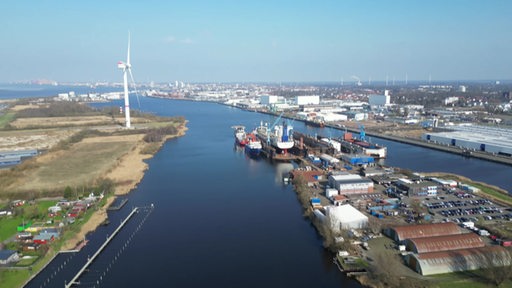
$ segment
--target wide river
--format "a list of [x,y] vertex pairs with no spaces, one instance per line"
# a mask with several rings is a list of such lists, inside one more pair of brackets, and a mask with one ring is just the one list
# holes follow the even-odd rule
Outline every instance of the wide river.
[[[332,256],[323,249],[322,242],[314,228],[302,215],[303,211],[292,188],[282,183],[282,174],[291,169],[290,164],[273,164],[263,159],[255,160],[246,157],[243,152],[235,148],[231,125],[244,125],[249,129],[256,127],[261,120],[273,123],[274,117],[209,103],[141,98],[141,109],[165,116],[183,116],[188,120],[186,136],[168,141],[152,159],[148,160],[149,168],[140,184],[129,196],[128,204],[120,211],[110,212],[111,225],[99,227],[95,233],[88,235],[89,243],[80,253],[60,255],[26,287],[63,287],[73,276],[106,237],[130,211],[135,206],[156,205],[152,213],[142,212],[137,214],[101,254],[80,280],[80,287],[297,287],[361,287],[357,283],[343,276],[332,262]],[[441,171],[455,173],[512,190],[509,166],[374,138],[373,140],[388,147],[387,165],[403,167],[418,171]],[[292,124],[297,131],[328,136],[340,136],[343,131],[311,128],[297,121]],[[121,106],[121,101],[107,104],[95,104],[95,106],[113,105]],[[138,103],[134,98],[130,103]]]

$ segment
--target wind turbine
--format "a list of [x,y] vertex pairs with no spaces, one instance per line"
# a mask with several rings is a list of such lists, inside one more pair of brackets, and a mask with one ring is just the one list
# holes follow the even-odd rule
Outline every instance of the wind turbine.
[[118,68],[123,70],[124,90],[125,113],[125,115],[126,128],[131,128],[130,115],[129,99],[128,82],[128,72],[130,75],[133,82],[133,76],[131,72],[130,55],[130,33],[128,33],[128,41],[127,58],[126,62],[120,61],[117,63]]

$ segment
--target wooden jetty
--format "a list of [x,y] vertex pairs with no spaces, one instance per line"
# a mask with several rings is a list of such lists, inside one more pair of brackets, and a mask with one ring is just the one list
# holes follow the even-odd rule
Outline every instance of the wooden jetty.
[[81,283],[76,281],[78,280],[78,279],[87,269],[100,254],[104,249],[117,234],[124,226],[133,215],[138,212],[139,208],[135,207],[131,212],[121,223],[116,229],[106,240],[98,249],[93,256],[88,258],[87,262],[85,264],[78,272],[73,278],[70,282],[65,284],[65,288],[68,288]]

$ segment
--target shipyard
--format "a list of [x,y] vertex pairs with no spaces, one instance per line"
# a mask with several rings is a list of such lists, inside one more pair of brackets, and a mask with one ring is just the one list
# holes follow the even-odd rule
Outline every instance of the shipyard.
[[[507,190],[497,189],[498,196],[487,192],[491,187],[449,174],[427,174],[380,165],[378,160],[388,158],[387,147],[370,142],[363,123],[370,123],[363,119],[349,123],[346,116],[343,121],[320,121],[316,113],[276,111],[276,106],[269,105],[259,111],[277,117],[272,125],[265,124],[267,130],[282,131],[282,127],[294,131],[284,136],[294,140],[293,146],[280,153],[274,153],[278,145],[269,145],[272,153],[262,153],[262,157],[275,161],[291,161],[297,163],[295,168],[282,178],[283,183],[293,183],[306,215],[324,238],[324,246],[335,254],[334,261],[341,271],[370,286],[378,286],[377,282],[383,281],[383,275],[375,270],[392,263],[394,270],[387,273],[403,275],[399,278],[388,275],[384,281],[392,286],[404,285],[409,286],[430,285],[426,276],[477,270],[504,269],[512,264],[512,257],[507,247],[512,246],[512,235],[509,231],[512,218],[512,199]],[[435,132],[438,121],[436,117],[430,126],[422,127],[424,132],[419,139],[382,133],[372,133],[373,142],[381,138],[447,151],[467,158],[479,153],[479,158],[510,164],[510,133],[508,129],[475,125],[463,125]],[[303,121],[306,125],[333,130],[316,130],[313,136],[292,129],[294,121]],[[270,143],[268,133],[259,136],[263,143]],[[262,96],[260,103],[268,103],[269,96]],[[333,131],[340,131],[341,136],[333,136]],[[275,133],[280,139],[284,140],[283,133]],[[389,91],[384,91],[384,97],[389,99]],[[300,103],[302,96],[297,96],[295,103]],[[374,125],[373,131],[379,131],[378,125]],[[289,153],[296,156],[282,157]],[[307,101],[315,98],[307,95]],[[276,127],[281,120],[282,125]]]
[[[512,218],[511,203],[506,191],[454,175],[416,172],[382,164],[395,157],[381,139],[396,138],[403,142],[424,141],[420,146],[436,145],[459,151],[464,143],[460,140],[445,142],[433,136],[415,139],[403,137],[399,130],[413,130],[409,124],[391,125],[398,135],[393,135],[379,130],[379,124],[388,125],[380,120],[364,119],[364,112],[352,113],[318,125],[313,125],[290,111],[282,111],[275,105],[267,105],[252,111],[258,122],[231,122],[229,131],[233,145],[247,157],[247,161],[259,161],[267,158],[272,165],[285,168],[277,173],[276,180],[285,185],[293,186],[304,212],[323,239],[323,245],[333,256],[332,261],[344,274],[370,286],[372,279],[383,279],[374,267],[382,267],[382,259],[394,259],[396,270],[386,275],[403,275],[402,283],[416,284],[429,282],[429,276],[460,271],[488,269],[491,264],[486,264],[484,254],[503,259],[503,265],[508,263],[506,251],[512,238],[508,231],[508,224]],[[5,155],[6,163],[16,156],[17,164],[46,154],[47,147],[35,146],[37,142],[26,136],[17,138],[26,142],[26,150],[15,153],[8,149]],[[41,235],[31,231],[31,223],[26,223],[20,230],[19,238],[27,245],[32,245],[27,237],[37,238],[37,245],[50,245],[57,238],[47,238],[49,234],[57,232],[46,227]],[[481,152],[495,157],[507,158],[506,150],[498,151],[490,142],[486,142],[483,150],[476,144],[465,149],[473,149],[470,156],[459,152],[453,154],[465,158]],[[446,230],[444,225],[452,225],[448,234],[436,232],[424,239],[414,236],[397,238],[398,231],[406,226],[413,230]],[[125,213],[128,199],[124,196],[112,202],[105,210],[109,213]],[[84,213],[90,213],[78,204],[65,209],[68,216],[78,220]],[[453,253],[475,263],[464,267],[457,267],[450,258]],[[440,243],[435,247],[442,247],[454,241],[460,244],[460,249],[449,247],[432,249],[420,248],[421,243]],[[233,109],[221,101],[191,99],[183,103],[212,102],[221,109]],[[435,131],[434,127],[414,128],[414,134],[432,135]],[[110,216],[100,223],[106,228],[114,230],[117,226]],[[89,239],[81,239],[76,246],[65,251],[78,251],[88,245]],[[75,277],[85,279],[95,277],[84,270]],[[433,267],[431,261],[444,261],[446,265]],[[59,214],[57,206],[65,205],[63,200],[49,212]],[[248,108],[235,106],[237,110],[245,112]],[[100,265],[93,259],[86,265]],[[138,127],[142,121],[136,119],[133,126]],[[75,279],[67,279],[68,283],[80,283]],[[14,254],[10,255],[12,263],[16,263]],[[11,205],[22,205],[21,199]],[[23,123],[21,119],[11,125]],[[493,190],[495,194],[488,194],[489,189]],[[387,281],[396,281],[392,276]],[[103,119],[97,118],[99,125]],[[497,135],[496,130],[488,129]],[[158,101],[167,101],[159,97]],[[42,123],[38,125],[53,125]]]
[[113,0],[104,5],[74,1],[3,1],[3,15],[0,81],[0,284],[1,288],[98,287],[216,287],[471,288],[512,287],[512,72],[510,61],[512,1],[407,1],[272,1],[159,1],[155,3]]

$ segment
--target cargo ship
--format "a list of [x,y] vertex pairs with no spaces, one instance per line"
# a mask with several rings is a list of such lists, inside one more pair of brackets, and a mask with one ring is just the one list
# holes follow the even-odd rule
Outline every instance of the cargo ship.
[[310,119],[305,120],[305,124],[311,126],[323,128],[325,127],[325,121],[322,119],[318,117],[314,117],[316,118]]
[[245,151],[249,156],[253,157],[257,157],[259,156],[262,149],[262,144],[260,140],[258,139],[254,133],[248,133],[246,137],[247,143],[245,146]]
[[294,141],[292,137],[292,133],[293,127],[289,125],[288,126],[284,120],[282,125],[273,125],[273,127],[268,127],[268,123],[261,122],[259,127],[256,130],[257,136],[263,141],[278,149],[278,152],[282,154],[286,154],[288,149],[291,149],[294,145]]
[[359,138],[354,138],[351,132],[344,132],[343,139],[339,139],[342,145],[347,146],[346,144],[352,148],[357,151],[352,151],[352,152],[361,153],[368,156],[371,156],[378,159],[382,159],[387,157],[387,147],[372,143],[366,140],[364,128],[363,126],[360,126],[360,133]]
[[237,125],[231,127],[234,129],[234,134],[235,140],[237,144],[243,147],[244,146],[247,144],[247,136],[245,130],[245,126]]

